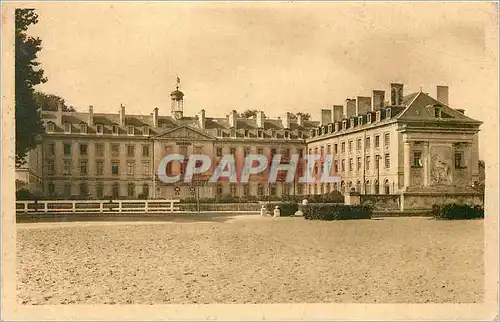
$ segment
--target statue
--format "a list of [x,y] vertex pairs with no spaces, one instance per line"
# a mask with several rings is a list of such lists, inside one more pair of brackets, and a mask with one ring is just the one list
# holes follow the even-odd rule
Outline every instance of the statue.
[[451,172],[450,167],[446,161],[442,159],[439,155],[437,155],[433,157],[433,166],[431,172],[431,174],[433,179],[433,183],[439,185],[450,185],[451,183]]

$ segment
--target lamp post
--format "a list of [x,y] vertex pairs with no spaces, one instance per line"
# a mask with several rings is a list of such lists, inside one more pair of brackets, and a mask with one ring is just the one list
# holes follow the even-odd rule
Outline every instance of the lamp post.
[[380,166],[379,162],[380,158],[380,155],[376,155],[377,171],[377,194],[380,194]]

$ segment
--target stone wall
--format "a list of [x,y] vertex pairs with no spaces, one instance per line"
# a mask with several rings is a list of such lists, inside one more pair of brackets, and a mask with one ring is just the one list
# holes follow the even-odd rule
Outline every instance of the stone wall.
[[[258,203],[200,203],[200,211],[260,211],[262,205]],[[197,203],[182,203],[178,206],[180,206],[180,211],[197,211]]]
[[361,195],[361,205],[372,205],[375,210],[400,210],[400,194],[394,195]]
[[446,204],[455,203],[460,204],[479,205],[484,206],[484,195],[477,193],[464,193],[438,192],[420,193],[414,192],[412,193],[404,193],[401,197],[401,210],[427,210],[431,209],[433,204]]

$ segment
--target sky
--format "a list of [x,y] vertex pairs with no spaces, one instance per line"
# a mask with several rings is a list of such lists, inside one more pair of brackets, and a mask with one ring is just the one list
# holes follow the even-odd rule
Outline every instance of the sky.
[[28,34],[42,38],[43,49],[38,58],[48,79],[38,90],[61,96],[78,111],[87,111],[90,104],[96,112],[118,113],[120,104],[124,104],[128,114],[150,114],[156,106],[163,115],[170,115],[170,92],[175,88],[177,75],[181,80],[181,89],[185,94],[185,115],[194,115],[203,108],[208,116],[224,116],[232,110],[259,109],[271,117],[283,116],[287,111],[309,113],[318,121],[321,109],[344,103],[347,97],[370,96],[373,89],[388,90],[391,82],[404,83],[405,95],[421,89],[435,97],[437,85],[449,85],[450,107],[465,109],[466,115],[484,122],[480,136],[480,157],[486,153],[484,141],[489,135],[497,136],[498,104],[498,7],[492,3],[382,3],[182,3],[56,3],[29,5],[36,8],[39,15],[39,23],[29,29]]

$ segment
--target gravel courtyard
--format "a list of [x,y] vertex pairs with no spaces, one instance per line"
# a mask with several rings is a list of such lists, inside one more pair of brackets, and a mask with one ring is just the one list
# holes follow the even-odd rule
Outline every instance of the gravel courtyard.
[[483,298],[484,279],[483,264],[483,221],[437,221],[427,218],[388,218],[369,220],[333,222],[309,221],[299,218],[278,218],[254,216],[218,216],[202,220],[198,218],[137,222],[84,222],[17,224],[17,247],[18,301],[24,304],[104,304],[275,303],[364,302],[368,303],[429,302],[481,302]]

